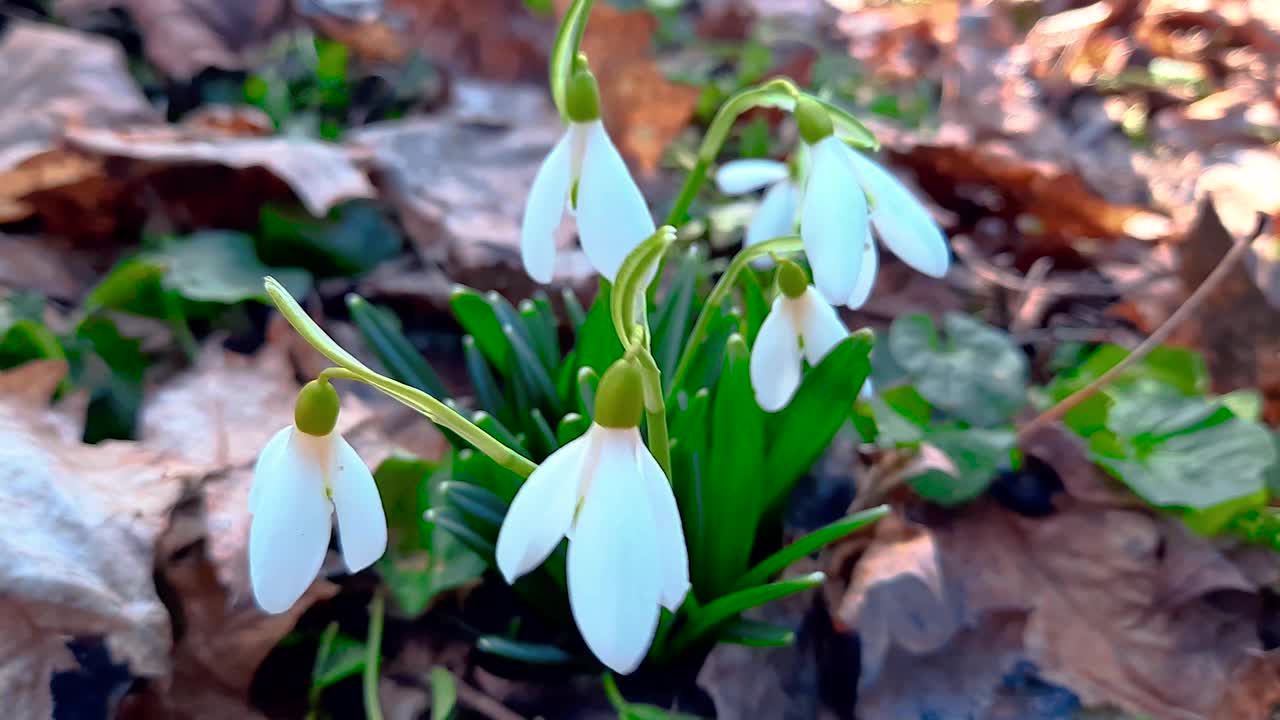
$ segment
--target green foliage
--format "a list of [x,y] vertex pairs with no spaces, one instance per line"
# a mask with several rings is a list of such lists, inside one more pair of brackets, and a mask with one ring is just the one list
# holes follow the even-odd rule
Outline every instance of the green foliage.
[[[328,218],[318,219],[302,208],[270,205],[264,206],[259,212],[258,245],[262,256],[266,261],[301,266],[319,276],[355,276],[363,274],[399,253],[403,245],[402,235],[376,205],[366,201],[350,201],[333,209]],[[289,282],[277,276],[289,288]],[[261,277],[257,282],[261,293]]]
[[439,468],[422,460],[391,458],[382,463],[374,474],[387,516],[389,532],[389,552],[380,559],[376,566],[400,609],[411,616],[423,613],[438,594],[478,579],[485,568],[484,561],[446,530],[424,520],[424,513],[431,508],[444,506],[444,483],[451,473],[448,467]]
[[1005,423],[1026,403],[1028,369],[1025,357],[1003,332],[962,314],[949,312],[944,318],[945,337],[940,337],[932,319],[922,314],[895,317],[889,333],[888,346],[894,360],[907,374],[911,383],[927,401],[956,418],[974,426],[993,426]]
[[[685,650],[724,638],[750,644],[779,644],[791,637],[786,631],[739,622],[741,611],[811,585],[816,579],[771,583],[788,564],[863,526],[881,515],[879,509],[830,526],[781,549],[759,529],[776,526],[783,499],[849,419],[859,390],[870,369],[871,336],[860,332],[842,343],[808,374],[790,408],[770,417],[756,405],[748,371],[750,352],[739,332],[758,330],[763,314],[744,318],[726,305],[711,309],[716,318],[681,390],[687,400],[667,405],[674,492],[681,510],[692,567],[693,593],[680,612],[667,618],[650,657],[673,660]],[[573,324],[562,333],[546,296],[536,296],[514,308],[501,296],[458,286],[451,295],[451,308],[464,333],[463,352],[474,393],[473,422],[509,448],[537,462],[589,429],[598,377],[625,352],[610,315],[628,310],[613,300],[613,288],[604,282],[589,310],[582,311],[575,296],[567,296],[564,305]],[[475,556],[491,564],[499,527],[522,479],[456,439],[450,464],[440,469],[439,493],[412,507],[419,517],[427,509],[427,525],[451,535]],[[587,663],[568,617],[564,586],[564,547],[514,586],[535,614],[554,620],[561,632],[552,645],[543,638],[530,643],[517,631],[484,637],[478,645],[483,651],[526,662],[581,665]],[[668,264],[666,290],[648,306],[653,346],[658,366],[672,372],[703,305],[699,291],[706,269],[698,254],[688,254]],[[350,295],[354,321],[393,378],[425,388],[434,371],[412,347],[390,314]],[[748,306],[767,307],[760,284],[751,278],[742,297]],[[648,272],[643,258],[623,263],[634,275]],[[573,347],[561,347],[562,337],[574,337]],[[763,556],[767,561],[752,567],[751,559]]]

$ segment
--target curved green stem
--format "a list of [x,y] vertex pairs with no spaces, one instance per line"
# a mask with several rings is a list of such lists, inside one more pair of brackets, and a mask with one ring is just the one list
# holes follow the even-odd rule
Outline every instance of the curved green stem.
[[305,340],[339,367],[327,369],[320,374],[326,379],[337,378],[357,380],[373,386],[394,399],[419,412],[435,423],[454,432],[502,466],[526,478],[537,466],[488,434],[439,400],[420,390],[381,375],[366,366],[339,345],[318,326],[280,283],[269,276],[264,283],[267,292],[281,313],[291,325]]
[[793,235],[774,239],[748,247],[743,248],[732,260],[706,299],[688,339],[684,346],[672,377],[670,392],[673,398],[683,382],[698,349],[704,340],[711,321],[732,289],[738,275],[751,260],[768,255],[795,252],[802,249],[801,238]]
[[735,122],[740,115],[748,110],[758,106],[779,105],[794,101],[800,92],[790,80],[778,77],[757,87],[742,90],[727,100],[716,113],[700,146],[694,167],[684,183],[664,224],[677,226],[688,220],[688,210],[705,181],[711,164],[715,161]]
[[383,593],[380,588],[374,594],[370,606],[370,618],[366,649],[365,664],[362,677],[365,712],[367,720],[382,720],[383,716],[381,711],[378,690],[378,681],[384,620],[385,602]]
[[640,367],[648,432],[648,442],[650,451],[670,482],[671,476],[670,443],[666,418],[666,406],[662,390],[661,373],[648,348],[647,336],[642,349],[634,355]]
[[565,94],[567,86],[591,9],[592,0],[574,0],[567,9],[559,27],[549,60],[549,83],[554,103],[562,118],[567,119]]

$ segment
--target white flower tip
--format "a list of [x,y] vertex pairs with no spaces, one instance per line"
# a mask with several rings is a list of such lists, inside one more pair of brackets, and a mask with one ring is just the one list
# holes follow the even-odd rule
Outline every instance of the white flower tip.
[[661,600],[661,606],[666,609],[672,612],[676,612],[683,603],[691,587],[690,583],[686,581],[680,586],[673,586],[664,590]]

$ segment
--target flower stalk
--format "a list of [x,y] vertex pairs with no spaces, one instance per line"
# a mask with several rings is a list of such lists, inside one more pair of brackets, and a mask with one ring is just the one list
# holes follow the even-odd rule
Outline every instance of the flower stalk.
[[326,369],[319,376],[324,379],[337,378],[356,380],[372,386],[396,400],[422,414],[435,423],[454,432],[500,465],[524,477],[532,473],[536,465],[484,431],[439,400],[422,391],[379,374],[366,366],[339,345],[318,326],[280,283],[268,276],[263,283],[267,293],[281,313],[300,336],[327,358],[340,367]]

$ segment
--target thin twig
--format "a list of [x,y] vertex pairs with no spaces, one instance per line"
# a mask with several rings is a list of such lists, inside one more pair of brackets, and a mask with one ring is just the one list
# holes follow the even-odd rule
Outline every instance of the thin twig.
[[1164,323],[1119,363],[1087,385],[1043,412],[1019,429],[1018,438],[1020,443],[1037,430],[1060,420],[1071,410],[1116,379],[1126,370],[1166,340],[1204,301],[1226,278],[1239,260],[1249,250],[1257,236],[1253,238],[1236,243],[1223,257],[1202,283]]
[[455,684],[458,693],[458,697],[462,704],[491,720],[526,720],[523,716],[511,710],[496,700],[464,682],[455,675]]

